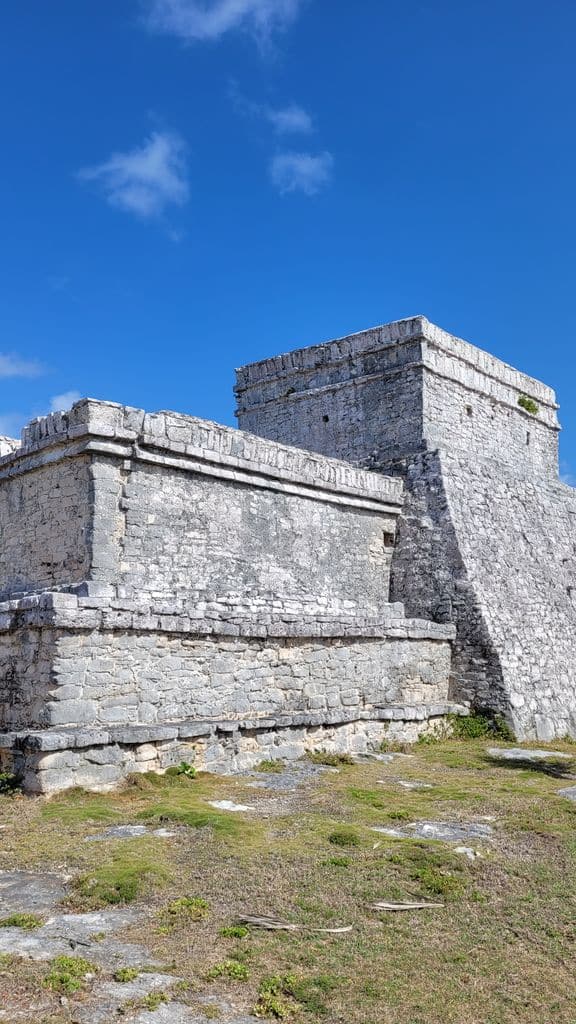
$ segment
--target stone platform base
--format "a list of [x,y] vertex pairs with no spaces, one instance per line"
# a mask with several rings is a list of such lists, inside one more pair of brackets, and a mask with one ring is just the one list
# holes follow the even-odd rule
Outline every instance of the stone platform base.
[[161,772],[182,761],[193,763],[198,769],[226,774],[250,768],[265,759],[298,759],[310,751],[325,750],[330,752],[363,754],[377,749],[383,740],[412,743],[422,735],[449,730],[451,715],[468,715],[469,709],[462,704],[440,703],[425,705],[394,705],[339,714],[305,713],[270,718],[220,721],[194,721],[164,725],[119,727],[108,729],[49,729],[32,732],[0,734],[0,769],[14,772],[21,779],[24,790],[30,793],[51,794],[77,785],[93,791],[111,790],[131,774],[150,771]]

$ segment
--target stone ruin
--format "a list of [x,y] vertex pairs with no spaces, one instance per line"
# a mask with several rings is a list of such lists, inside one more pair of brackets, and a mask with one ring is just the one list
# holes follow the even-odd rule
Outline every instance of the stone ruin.
[[0,437],[0,764],[19,775],[30,792],[51,792],[74,785],[107,790],[131,772],[162,770],[183,760],[218,772],[246,768],[265,758],[295,758],[312,749],[366,752],[388,739],[412,741],[474,708],[503,716],[521,739],[576,736],[576,668],[572,652],[576,621],[576,492],[559,481],[557,404],[552,390],[418,316],[247,366],[237,372],[238,430],[171,412],[154,413],[89,399],[25,426],[21,442]]

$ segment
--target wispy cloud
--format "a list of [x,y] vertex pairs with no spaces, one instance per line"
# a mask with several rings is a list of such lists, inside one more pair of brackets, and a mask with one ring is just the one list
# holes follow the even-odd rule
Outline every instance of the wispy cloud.
[[295,20],[303,0],[143,0],[147,11],[146,22],[151,30],[174,35],[188,42],[202,40],[218,40],[226,33],[237,30],[247,31],[262,45],[268,44],[274,33],[285,29]]
[[295,104],[291,104],[282,108],[276,108],[266,107],[262,108],[263,115],[272,125],[277,134],[281,135],[292,134],[309,134],[313,132],[314,128],[312,118],[308,112],[300,106]]
[[169,205],[182,206],[188,201],[189,195],[184,141],[178,135],[168,132],[153,132],[141,147],[122,153],[115,153],[106,161],[98,165],[82,169],[79,173],[80,180],[96,182],[100,186],[109,204],[143,219],[160,219]]
[[291,103],[281,107],[276,107],[265,104],[256,103],[242,94],[236,82],[232,80],[230,84],[230,96],[237,110],[244,116],[263,119],[270,124],[278,135],[299,134],[311,134],[314,130],[313,118],[304,108],[297,104]]
[[53,396],[50,400],[50,412],[60,412],[68,410],[73,405],[81,399],[82,395],[78,390],[72,390]]
[[317,154],[301,152],[283,152],[275,155],[270,166],[270,171],[272,182],[281,194],[301,192],[308,196],[312,196],[318,193],[330,182],[334,163],[332,155],[328,152]]
[[13,354],[0,354],[0,379],[21,377],[26,378],[32,378],[41,375],[44,371],[42,366],[39,362],[32,360],[27,360]]

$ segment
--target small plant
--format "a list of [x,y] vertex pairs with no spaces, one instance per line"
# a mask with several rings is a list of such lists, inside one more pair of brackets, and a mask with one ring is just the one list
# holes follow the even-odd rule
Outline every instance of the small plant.
[[539,411],[539,406],[537,402],[528,396],[524,395],[520,395],[518,398],[517,403],[519,406],[531,415],[536,416]]
[[232,938],[241,939],[247,937],[249,934],[249,930],[246,926],[240,925],[224,926],[220,931],[220,936],[227,938]]
[[208,979],[213,980],[221,977],[225,977],[239,981],[244,981],[248,980],[250,973],[246,965],[235,960],[229,959],[214,965],[207,975]]
[[14,793],[20,789],[20,779],[13,773],[9,771],[0,771],[0,795],[9,795]]
[[88,976],[97,973],[97,968],[90,962],[80,957],[61,956],[51,960],[50,970],[43,980],[43,986],[62,995],[71,995],[82,989]]
[[503,717],[489,712],[477,711],[466,717],[456,716],[450,716],[453,736],[460,739],[476,739],[488,737],[510,741],[514,741],[514,734]]
[[334,856],[326,859],[323,863],[326,866],[331,866],[347,868],[350,864],[350,858],[343,856]]
[[255,766],[255,771],[266,773],[274,773],[278,774],[284,772],[284,763],[280,760],[268,759],[264,759]]
[[201,921],[208,916],[208,902],[200,896],[180,896],[179,899],[174,899],[166,908],[166,913],[173,918],[186,918],[190,921]]
[[120,983],[128,983],[134,981],[139,976],[140,972],[138,969],[130,967],[124,967],[116,971],[113,976],[113,980]]
[[13,927],[30,931],[41,927],[43,923],[41,919],[34,914],[26,913],[15,913],[5,918],[0,919],[0,928],[8,928]]
[[151,1012],[156,1011],[162,1004],[170,1003],[170,997],[166,992],[160,991],[150,993],[142,999],[140,1004],[142,1008]]
[[254,1014],[258,1017],[265,1017],[281,1020],[287,1019],[291,1013],[290,1006],[284,997],[286,985],[292,981],[290,975],[283,978],[274,976],[263,979],[259,987],[258,1000],[254,1009]]
[[335,767],[345,765],[354,765],[354,759],[350,754],[344,753],[334,753],[323,750],[308,752],[307,757],[313,764]]
[[171,767],[167,770],[166,775],[171,776],[183,776],[190,779],[196,779],[198,772],[194,765],[184,761],[181,761],[179,765]]
[[359,846],[361,841],[356,831],[351,828],[340,828],[329,834],[328,841],[333,845],[343,847],[352,847]]

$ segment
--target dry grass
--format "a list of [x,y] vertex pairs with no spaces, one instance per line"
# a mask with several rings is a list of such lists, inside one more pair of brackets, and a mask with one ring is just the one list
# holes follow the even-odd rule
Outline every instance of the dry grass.
[[[555,794],[565,783],[543,765],[531,767],[493,761],[485,755],[485,742],[448,742],[414,748],[415,759],[342,767],[338,773],[326,773],[279,806],[275,793],[247,788],[245,780],[215,777],[142,779],[117,794],[93,795],[75,791],[49,801],[7,797],[0,804],[4,832],[0,867],[32,867],[66,871],[76,878],[71,898],[76,908],[105,905],[112,893],[145,906],[147,918],[124,935],[147,946],[155,957],[189,983],[178,996],[192,1002],[197,991],[231,996],[244,1009],[303,1024],[529,1024],[575,1024],[576,980],[573,965],[576,911],[576,806]],[[375,824],[395,825],[420,818],[477,820],[494,816],[495,842],[473,863],[443,844],[395,840],[369,830]],[[114,822],[177,824],[177,838],[84,843],[84,837]],[[302,926],[302,931],[236,933],[231,927],[243,913],[274,915]],[[444,910],[385,916],[369,910],[375,900],[423,899],[444,902]],[[11,965],[5,973],[24,977],[23,999],[46,1006],[37,965]],[[217,797],[257,806],[254,814],[214,812],[206,802]],[[407,791],[394,784],[397,777],[432,783],[433,789]],[[30,1019],[56,1021],[69,1019],[57,1006]],[[323,935],[314,929],[350,925],[354,931],[340,935]],[[358,842],[336,846],[330,836],[352,831]],[[186,912],[190,905],[203,907],[201,915]],[[170,912],[182,899],[183,913]]]

